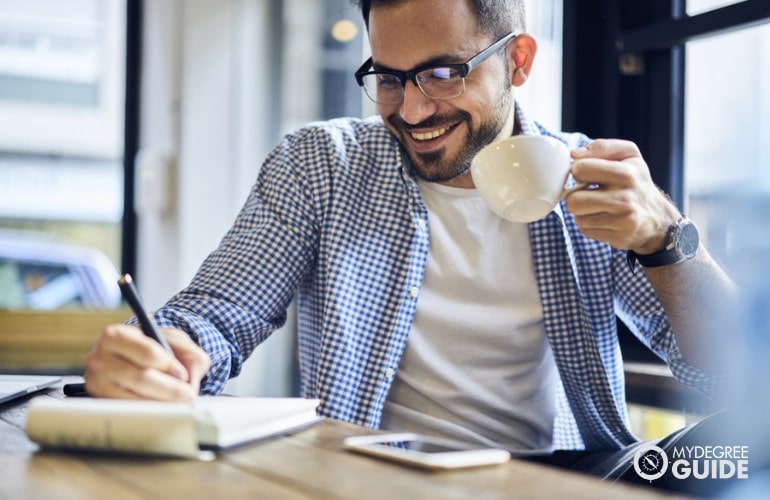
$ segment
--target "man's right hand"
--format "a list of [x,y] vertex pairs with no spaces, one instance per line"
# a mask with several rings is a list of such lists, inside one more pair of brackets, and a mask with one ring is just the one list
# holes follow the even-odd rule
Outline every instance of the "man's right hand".
[[86,390],[93,396],[126,399],[144,399],[191,402],[198,396],[201,380],[207,373],[211,363],[209,356],[182,331],[177,329],[160,329],[174,352],[174,357],[166,352],[159,343],[144,335],[138,327],[121,324],[107,326],[87,356],[85,368]]

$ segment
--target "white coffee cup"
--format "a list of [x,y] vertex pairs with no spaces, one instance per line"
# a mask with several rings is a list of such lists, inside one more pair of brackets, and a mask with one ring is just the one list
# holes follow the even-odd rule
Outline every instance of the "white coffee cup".
[[517,135],[490,144],[481,150],[472,161],[471,174],[475,185],[493,212],[510,221],[522,223],[532,222],[545,217],[559,201],[572,191],[583,188],[585,184],[577,184],[569,189],[565,188],[571,166],[571,158],[567,147],[559,140],[545,136],[535,136]]

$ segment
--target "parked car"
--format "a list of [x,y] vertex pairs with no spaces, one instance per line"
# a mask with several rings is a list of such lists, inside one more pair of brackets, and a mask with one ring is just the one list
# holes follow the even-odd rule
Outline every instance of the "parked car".
[[47,310],[71,307],[82,307],[90,309],[112,309],[120,304],[121,296],[117,283],[118,273],[115,267],[105,254],[98,249],[66,242],[39,233],[11,230],[0,230],[0,309],[38,309]]

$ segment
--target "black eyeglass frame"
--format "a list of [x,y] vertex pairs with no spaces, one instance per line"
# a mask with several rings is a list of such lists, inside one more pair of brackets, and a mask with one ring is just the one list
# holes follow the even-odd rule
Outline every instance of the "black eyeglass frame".
[[[444,100],[459,97],[464,94],[465,88],[464,79],[469,73],[502,48],[513,39],[521,34],[514,31],[501,38],[474,56],[464,63],[458,64],[434,63],[424,65],[405,72],[390,70],[383,70],[369,71],[373,66],[372,57],[368,58],[354,74],[358,85],[366,90],[363,78],[367,75],[390,75],[399,78],[403,89],[410,80],[427,98]],[[462,80],[463,84],[462,91],[456,96],[442,98],[428,95],[419,83],[416,77],[421,72],[436,68],[448,68],[457,72]],[[404,94],[402,90],[401,99],[392,103],[379,102],[371,97],[368,92],[365,92],[370,99],[379,104],[394,104],[402,101]]]

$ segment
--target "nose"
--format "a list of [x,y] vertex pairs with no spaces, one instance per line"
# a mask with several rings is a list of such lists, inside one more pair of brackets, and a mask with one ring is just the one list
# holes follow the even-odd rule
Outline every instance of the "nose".
[[414,82],[408,81],[404,88],[404,95],[399,112],[399,114],[404,121],[410,124],[416,124],[435,113],[437,109],[437,104],[435,100],[428,97],[422,92]]

